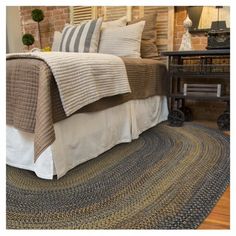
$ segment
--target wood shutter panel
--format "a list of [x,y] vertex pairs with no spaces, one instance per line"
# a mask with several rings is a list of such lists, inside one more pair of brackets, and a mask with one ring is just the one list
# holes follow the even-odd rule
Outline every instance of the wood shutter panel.
[[90,6],[73,6],[75,7],[71,7],[71,23],[74,24],[79,24],[80,22],[89,20],[94,19],[98,16],[97,15],[96,7]]
[[101,14],[104,18],[105,21],[109,21],[116,20],[124,16],[127,16],[127,19],[130,20],[131,20],[132,12],[132,7],[130,6],[103,6],[101,10]]

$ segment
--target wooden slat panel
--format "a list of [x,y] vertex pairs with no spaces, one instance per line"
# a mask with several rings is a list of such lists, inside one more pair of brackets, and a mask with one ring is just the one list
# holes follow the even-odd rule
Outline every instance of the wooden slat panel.
[[128,7],[126,6],[105,6],[107,7],[103,7],[103,10],[104,20],[115,20],[124,16],[127,16],[127,14],[129,11]]
[[170,7],[168,7],[168,50],[171,51],[173,50],[174,40],[174,13],[175,9],[174,11],[174,6]]
[[142,18],[144,15],[144,6],[133,6],[132,9],[132,20],[139,19],[137,18]]
[[82,21],[89,20],[96,18],[96,7],[88,6],[73,6],[75,7],[71,7],[71,23],[76,24],[78,24],[82,22]]

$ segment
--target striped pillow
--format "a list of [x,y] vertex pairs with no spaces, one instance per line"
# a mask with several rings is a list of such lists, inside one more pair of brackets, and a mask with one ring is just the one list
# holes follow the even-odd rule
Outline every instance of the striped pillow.
[[136,58],[140,57],[140,53],[141,39],[142,34],[145,23],[145,21],[143,21],[127,26],[122,27],[108,28],[102,30],[99,47],[99,53],[110,54],[126,57],[132,57]]
[[62,33],[62,39],[61,39],[59,51],[66,52],[85,52],[96,53],[98,50],[98,46],[100,35],[100,31],[103,19],[101,18],[100,18],[96,20],[91,20],[83,24],[75,26],[76,25],[66,25],[63,30]]

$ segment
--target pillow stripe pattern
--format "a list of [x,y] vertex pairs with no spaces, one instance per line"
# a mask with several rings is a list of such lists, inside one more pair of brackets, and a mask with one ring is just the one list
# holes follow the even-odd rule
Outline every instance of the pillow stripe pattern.
[[[94,21],[92,21],[88,30],[85,42],[85,52],[89,52],[90,47],[91,43],[90,37],[91,39],[92,37],[96,26],[96,22]],[[99,29],[100,31],[100,28]]]
[[88,22],[78,26],[66,25],[63,30],[62,35],[59,51],[68,52],[90,52],[92,53],[97,52],[100,35],[100,30],[102,22],[102,18],[98,18],[100,19],[94,20],[88,21]]

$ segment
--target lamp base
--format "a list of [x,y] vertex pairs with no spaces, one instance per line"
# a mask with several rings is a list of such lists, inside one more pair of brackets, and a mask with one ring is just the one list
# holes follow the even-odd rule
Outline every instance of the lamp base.
[[182,37],[181,45],[180,46],[179,51],[187,51],[192,50],[192,48],[191,35],[188,31],[184,33]]

